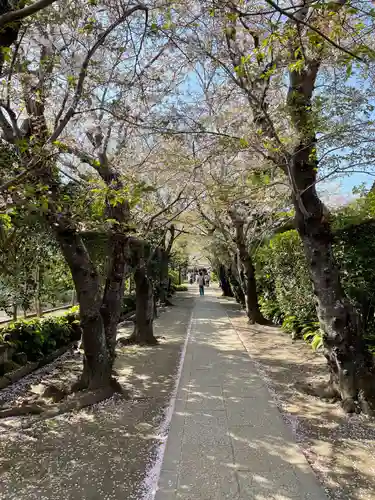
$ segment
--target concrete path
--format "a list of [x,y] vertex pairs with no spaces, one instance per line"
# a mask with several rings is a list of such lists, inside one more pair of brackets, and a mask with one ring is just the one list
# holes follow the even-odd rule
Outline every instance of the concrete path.
[[203,298],[197,297],[190,336],[188,343],[160,477],[155,500],[270,500],[287,500],[292,499],[323,500],[327,497],[317,482],[305,458],[296,444],[289,428],[285,425],[277,408],[219,301],[217,291],[209,288]]

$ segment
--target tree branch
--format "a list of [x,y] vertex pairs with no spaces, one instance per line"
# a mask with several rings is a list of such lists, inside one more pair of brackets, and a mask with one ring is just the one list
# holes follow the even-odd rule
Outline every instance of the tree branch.
[[74,114],[83,92],[83,87],[90,61],[99,47],[103,44],[112,31],[121,24],[131,15],[138,10],[148,13],[148,8],[141,4],[139,4],[129,9],[116,21],[110,25],[91,48],[88,52],[80,70],[78,80],[71,105],[65,115],[60,121],[48,141],[50,143],[55,141],[60,135]]
[[271,6],[277,11],[283,15],[287,17],[298,25],[302,25],[307,27],[316,33],[331,45],[337,49],[345,53],[351,57],[361,62],[366,62],[362,58],[358,56],[349,50],[341,46],[331,39],[321,31],[313,26],[309,23],[303,20],[298,18],[293,14],[280,7],[272,0],[265,0],[267,4]]
[[8,12],[0,16],[0,28],[1,28],[8,24],[12,22],[19,21],[34,14],[43,9],[47,7],[57,0],[39,0],[35,2],[35,3],[21,9]]
[[151,228],[153,221],[168,210],[180,200],[183,193],[184,193],[186,186],[184,186],[175,199],[166,207],[162,209],[158,212],[152,216],[147,225],[147,230],[148,232]]

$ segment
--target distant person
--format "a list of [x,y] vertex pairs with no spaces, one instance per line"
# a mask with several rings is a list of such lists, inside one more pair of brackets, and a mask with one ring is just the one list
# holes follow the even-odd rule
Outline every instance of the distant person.
[[200,296],[204,296],[204,277],[201,271],[198,276],[197,282],[199,286],[199,288]]
[[209,287],[210,281],[210,279],[209,274],[206,274],[204,279],[205,283],[205,286]]

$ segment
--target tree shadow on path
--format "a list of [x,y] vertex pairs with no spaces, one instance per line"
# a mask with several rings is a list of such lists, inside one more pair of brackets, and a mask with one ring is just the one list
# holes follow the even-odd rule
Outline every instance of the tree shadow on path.
[[251,326],[247,324],[245,315],[235,303],[219,299],[261,375],[274,397],[286,421],[291,428],[296,439],[315,472],[333,499],[346,499],[365,500],[375,498],[375,470],[374,466],[375,446],[375,420],[362,415],[346,415],[337,404],[332,404],[308,395],[298,387],[310,383],[315,385],[327,380],[328,372],[324,357],[319,353],[314,353],[309,346],[302,341],[293,342],[289,336],[276,327]]

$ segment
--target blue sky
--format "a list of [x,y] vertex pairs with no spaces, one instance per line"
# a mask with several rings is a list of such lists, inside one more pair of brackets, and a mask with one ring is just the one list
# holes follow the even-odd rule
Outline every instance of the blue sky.
[[341,189],[343,194],[351,193],[354,187],[358,186],[363,183],[365,183],[366,187],[371,187],[371,186],[375,179],[375,177],[368,174],[360,173],[355,173],[357,174],[352,174],[348,177],[341,179]]
[[[375,180],[375,176],[364,172],[359,172],[343,176],[339,179],[337,181],[328,179],[327,182],[322,182],[322,188],[329,190],[331,186],[338,192],[344,196],[351,196],[354,188],[363,185],[367,188],[370,188]],[[353,69],[353,74],[347,79],[346,84],[347,86],[356,89],[364,95],[366,100],[370,104],[375,105],[373,94],[371,89],[372,83],[363,73],[363,68],[360,66]],[[375,112],[371,112],[369,117],[371,120],[375,120]],[[375,174],[375,160],[374,162],[373,169],[371,169],[373,174]],[[343,155],[349,152],[349,147],[347,151],[342,150]],[[336,155],[340,153],[340,151],[336,151]]]

